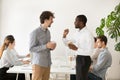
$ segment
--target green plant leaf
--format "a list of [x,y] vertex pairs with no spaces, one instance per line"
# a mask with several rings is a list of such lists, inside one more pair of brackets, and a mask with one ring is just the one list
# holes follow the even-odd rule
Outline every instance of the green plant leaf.
[[108,15],[106,21],[106,26],[109,27],[110,27],[112,22],[111,15]]
[[110,38],[114,39],[115,40],[117,44],[115,45],[115,49],[116,51],[120,51],[120,41],[118,44],[117,42],[119,38],[120,40],[120,3],[115,7],[114,11],[111,11],[110,15],[109,13],[106,19],[104,18],[101,19],[101,21],[100,26],[96,28],[96,33],[99,37],[99,35],[104,35],[104,30],[103,29],[104,27],[107,28],[107,32]]
[[100,27],[101,29],[104,28],[105,24],[105,18],[102,18],[101,21]]
[[116,44],[115,45],[115,49],[116,51],[120,51],[120,42]]
[[104,35],[104,32],[101,28],[97,27],[96,30],[97,36]]
[[120,11],[120,2],[115,8],[116,13],[118,14]]
[[112,21],[116,19],[117,17],[116,18],[116,13],[113,11],[112,11],[110,16]]

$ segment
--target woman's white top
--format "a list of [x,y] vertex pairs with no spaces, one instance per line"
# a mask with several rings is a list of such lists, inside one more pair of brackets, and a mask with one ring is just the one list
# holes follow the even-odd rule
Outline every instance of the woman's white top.
[[23,64],[19,59],[18,55],[15,49],[8,49],[7,47],[7,49],[3,51],[3,54],[0,61],[0,68],[6,67],[10,67],[14,65],[22,65]]

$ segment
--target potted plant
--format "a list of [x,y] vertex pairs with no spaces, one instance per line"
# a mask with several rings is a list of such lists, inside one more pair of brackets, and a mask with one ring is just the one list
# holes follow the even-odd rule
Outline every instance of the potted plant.
[[120,51],[120,2],[115,8],[107,17],[108,18],[103,18],[101,19],[101,23],[99,27],[96,28],[96,33],[99,37],[99,35],[104,35],[104,28],[108,29],[107,30],[106,32],[107,32],[110,38],[114,39],[116,43],[115,44],[115,49],[116,51]]

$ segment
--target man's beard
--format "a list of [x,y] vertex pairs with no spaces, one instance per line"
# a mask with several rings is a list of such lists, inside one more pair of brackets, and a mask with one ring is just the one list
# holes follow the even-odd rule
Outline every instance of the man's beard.
[[75,26],[76,29],[80,28],[78,27],[80,26]]
[[47,27],[51,27],[51,23],[50,25]]

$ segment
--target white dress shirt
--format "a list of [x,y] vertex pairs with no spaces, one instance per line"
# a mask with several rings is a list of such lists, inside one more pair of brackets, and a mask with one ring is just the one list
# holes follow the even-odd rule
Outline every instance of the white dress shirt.
[[74,34],[70,40],[66,38],[63,38],[63,41],[66,46],[69,42],[71,42],[77,46],[78,47],[78,51],[77,49],[76,54],[79,55],[90,56],[91,55],[93,51],[94,39],[92,35],[85,26],[83,29],[79,30],[75,33]]

